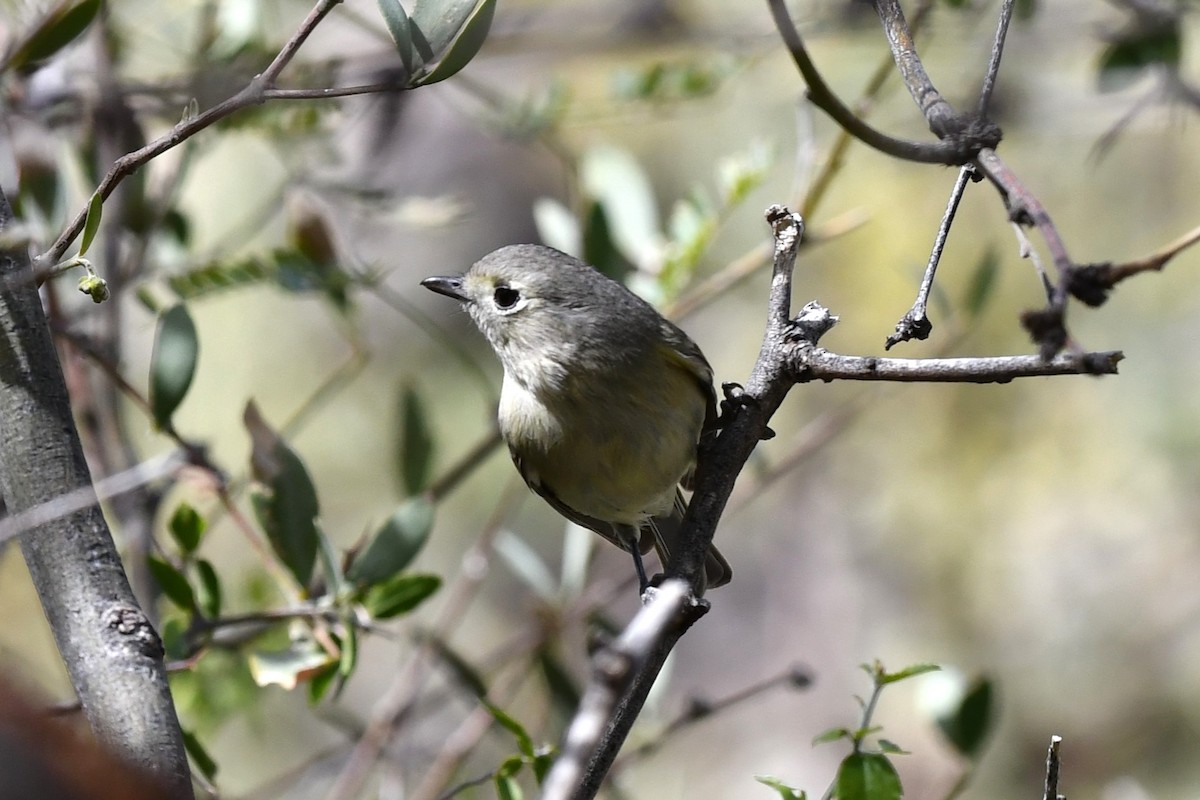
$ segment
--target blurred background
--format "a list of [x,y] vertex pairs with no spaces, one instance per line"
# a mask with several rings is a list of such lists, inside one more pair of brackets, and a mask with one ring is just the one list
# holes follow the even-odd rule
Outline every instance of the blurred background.
[[[835,353],[876,354],[912,301],[956,171],[896,161],[854,143],[830,166],[839,130],[811,106],[764,3],[504,0],[480,55],[453,80],[416,91],[261,106],[205,132],[139,174],[148,197],[168,198],[173,234],[150,238],[115,321],[65,284],[51,290],[59,315],[81,331],[118,324],[121,375],[145,390],[158,310],[182,295],[200,333],[199,371],[174,424],[234,478],[247,475],[250,444],[241,416],[251,398],[303,459],[319,492],[322,530],[343,550],[376,529],[403,500],[401,408],[419,404],[435,477],[470,467],[437,501],[433,532],[412,568],[444,578],[443,591],[379,635],[363,634],[357,669],[340,696],[310,707],[304,691],[254,685],[242,651],[212,651],[175,677],[181,714],[220,766],[216,782],[228,797],[322,797],[358,732],[423,640],[431,635],[488,682],[490,696],[542,742],[556,743],[564,720],[561,699],[587,678],[588,625],[622,625],[638,609],[627,556],[576,531],[522,487],[503,447],[488,447],[501,369],[455,304],[419,288],[422,277],[457,272],[500,245],[534,240],[606,257],[605,266],[669,310],[708,355],[719,381],[746,381],[761,341],[769,267],[713,292],[705,281],[762,261],[768,204],[813,205],[795,282],[795,307],[815,298],[842,318],[821,343]],[[1195,797],[1200,778],[1200,410],[1200,251],[1185,251],[1162,271],[1123,283],[1099,310],[1072,303],[1067,324],[1080,348],[1124,351],[1119,377],[1026,379],[1000,386],[817,384],[796,386],[746,470],[715,538],[735,569],[734,583],[712,594],[712,612],[683,639],[628,745],[663,740],[655,751],[623,761],[614,779],[622,797],[772,797],[753,777],[768,773],[819,797],[847,748],[811,740],[831,726],[855,727],[870,683],[859,664],[939,663],[947,673],[993,681],[995,723],[975,766],[940,736],[930,708],[946,676],[916,677],[886,690],[874,720],[909,754],[894,758],[909,797],[947,797],[968,771],[967,796],[1023,799],[1040,794],[1049,736],[1064,736],[1063,792],[1108,800]],[[1076,262],[1125,261],[1150,254],[1199,224],[1197,109],[1170,92],[1160,64],[1113,76],[1100,67],[1134,16],[1123,4],[1071,1],[1027,6],[1010,31],[992,114],[1006,134],[999,152],[1050,212]],[[110,3],[104,25],[112,61],[98,73],[95,35],[9,91],[0,182],[8,193],[43,164],[61,192],[43,214],[23,214],[43,249],[92,192],[100,154],[79,155],[111,85],[145,138],[167,131],[192,96],[203,110],[244,85],[308,12],[300,2]],[[1017,317],[1042,303],[1040,283],[990,186],[969,188],[938,273],[929,341],[900,344],[890,355],[913,357],[1033,353]],[[309,87],[386,81],[398,60],[375,3],[349,2],[333,11],[284,75],[283,86]],[[477,707],[450,660],[435,662],[414,715],[397,734],[378,778],[381,796],[411,797]],[[890,55],[869,3],[793,2],[792,15],[830,85],[851,102]],[[994,31],[998,3],[936,3],[916,37],[932,80],[956,107],[972,108]],[[0,664],[60,699],[71,693],[16,548],[0,552]],[[173,484],[158,511],[156,532],[181,500],[212,518],[202,549],[221,574],[230,614],[279,604],[262,564],[199,478]],[[185,291],[198,269],[265,259],[282,248],[325,253],[346,282],[250,278],[219,291]],[[913,103],[894,76],[864,104],[873,125],[899,136],[930,138]],[[813,679],[804,691],[778,686],[664,735],[693,698],[717,700],[798,667]],[[509,735],[478,734],[440,790],[488,773],[515,750]],[[126,399],[126,437],[141,459],[173,445]],[[1184,48],[1177,75],[1200,80],[1195,54]],[[14,30],[29,16],[28,4],[9,2]],[[493,796],[487,783],[461,796]],[[1196,36],[1194,15],[1177,30]]]

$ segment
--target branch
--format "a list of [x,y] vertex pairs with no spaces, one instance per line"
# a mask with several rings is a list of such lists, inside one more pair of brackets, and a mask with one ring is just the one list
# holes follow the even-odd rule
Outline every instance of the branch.
[[[263,103],[268,99],[325,96],[339,96],[334,89],[320,95],[275,89],[275,81],[316,27],[342,0],[318,0],[298,29],[289,39],[267,68],[238,93],[196,116],[181,120],[167,133],[139,149],[117,158],[94,192],[106,200],[121,182],[150,161],[228,116],[246,107]],[[48,250],[33,260],[33,275],[41,281],[62,258],[68,248],[83,229],[87,216],[86,206],[77,215]],[[345,93],[359,93],[357,89],[369,87],[351,87]]]
[[792,22],[784,0],[768,0],[775,24],[796,65],[809,87],[808,99],[824,111],[842,128],[872,148],[901,159],[923,163],[958,165],[970,160],[971,154],[963,154],[955,143],[947,142],[924,143],[892,137],[867,124],[842,102],[824,81],[807,52],[799,33]]
[[1037,355],[1024,355],[993,357],[906,359],[837,355],[815,346],[815,340],[803,333],[789,356],[789,366],[796,382],[844,380],[955,383],[1007,383],[1017,378],[1075,374],[1117,374],[1117,365],[1125,357],[1121,351],[1062,353],[1048,361]]
[[[173,798],[192,798],[192,787],[180,729],[166,677],[162,643],[132,593],[109,529],[95,500],[68,514],[30,527],[21,535],[21,548],[55,640],[95,737],[124,759],[147,770],[163,782]],[[21,249],[0,252],[0,414],[0,493],[11,513],[20,514],[83,488],[91,493],[91,477],[72,415],[69,398],[37,289],[31,282],[6,280],[29,270],[28,258]],[[12,210],[0,191],[0,237],[13,223]]]
[[1058,792],[1058,784],[1060,765],[1059,753],[1062,737],[1057,735],[1053,735],[1047,752],[1046,771],[1043,800],[1059,800],[1063,797]]
[[561,800],[594,796],[607,770],[598,773],[590,768],[619,702],[633,685],[639,670],[666,642],[678,639],[678,627],[687,625],[685,613],[690,592],[687,582],[671,579],[652,591],[654,596],[613,643],[596,654],[592,660],[593,674],[565,736],[562,752],[544,781],[541,800]]

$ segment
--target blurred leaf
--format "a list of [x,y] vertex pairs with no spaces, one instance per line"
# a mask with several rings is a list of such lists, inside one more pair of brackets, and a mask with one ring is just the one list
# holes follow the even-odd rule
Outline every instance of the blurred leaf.
[[103,199],[97,191],[92,197],[89,203],[80,245],[79,256],[83,256],[89,249],[99,228],[103,211]]
[[883,672],[881,667],[876,676],[878,683],[885,685],[905,680],[912,677],[940,670],[939,666],[935,664],[915,664],[894,673]]
[[346,680],[353,674],[358,662],[359,648],[357,630],[352,620],[346,620],[344,626],[344,633],[338,641],[341,648],[341,657],[338,663],[338,675]]
[[442,639],[435,637],[430,637],[429,641],[439,659],[451,672],[454,678],[468,691],[477,698],[485,702],[488,691],[487,686],[481,675]]
[[653,263],[658,259],[663,239],[661,232],[657,203],[650,180],[640,165],[629,152],[612,146],[600,146],[585,152],[580,163],[580,177],[585,193],[602,205],[613,242],[628,261],[638,267]]
[[581,697],[580,689],[570,674],[549,647],[543,647],[537,653],[538,663],[547,686],[553,706],[564,720],[569,720],[578,708]]
[[184,554],[191,554],[197,549],[206,528],[206,522],[194,508],[186,502],[182,502],[177,506],[168,523],[168,528],[172,536]]
[[978,678],[971,686],[955,709],[937,719],[938,727],[954,747],[963,755],[973,759],[978,756],[982,745],[993,724],[993,683],[986,678]]
[[407,574],[396,576],[383,582],[370,586],[363,599],[363,605],[372,617],[378,619],[388,619],[411,611],[435,593],[442,584],[441,577],[434,575],[414,575]]
[[246,659],[254,681],[259,686],[278,685],[290,692],[301,682],[310,680],[330,665],[336,665],[338,661],[309,640],[294,642],[286,649],[271,651],[260,651],[251,653]]
[[582,243],[582,235],[578,221],[572,212],[558,200],[547,197],[539,197],[533,204],[533,217],[539,240],[546,245],[588,262]]
[[85,32],[95,18],[101,6],[101,0],[82,0],[76,3],[63,2],[47,14],[38,25],[21,43],[5,64],[8,69],[17,70],[47,59],[72,42]]
[[345,273],[335,261],[325,262],[315,261],[299,251],[284,249],[279,249],[272,253],[277,269],[277,281],[282,288],[294,292],[321,291],[327,296],[338,310],[345,311],[349,306],[348,288],[353,284],[353,280]]
[[172,416],[186,395],[194,377],[199,353],[198,333],[185,305],[178,304],[167,310],[160,318],[150,364],[150,404],[154,420],[160,429],[169,429]]
[[308,699],[310,704],[316,705],[326,696],[335,683],[342,678],[339,664],[331,663],[312,675],[308,683]]
[[212,757],[199,741],[194,733],[184,728],[182,732],[184,746],[187,753],[197,770],[210,782],[216,777],[218,766]]
[[424,402],[415,388],[409,384],[401,388],[399,409],[400,417],[399,455],[398,459],[403,486],[406,494],[415,496],[428,487],[433,460],[434,442]]
[[405,501],[375,534],[360,554],[354,558],[347,571],[347,579],[361,585],[374,584],[389,578],[406,568],[427,541],[434,520],[434,507],[426,497],[418,496]]
[[632,270],[632,266],[628,260],[624,258],[613,240],[604,206],[597,202],[590,202],[588,206],[588,210],[584,225],[582,248],[582,259],[610,278],[622,282]]
[[50,217],[54,214],[60,194],[62,175],[52,162],[25,153],[17,155],[17,162],[19,187],[14,210],[19,218],[27,218],[30,214],[25,208],[26,202],[32,202],[43,217]]
[[798,790],[792,787],[781,780],[772,776],[756,775],[755,780],[775,790],[779,795],[782,800],[806,800],[806,793]]
[[906,755],[910,754],[909,751],[904,750],[893,742],[887,739],[879,739],[878,744],[880,751],[886,754]]
[[497,723],[514,736],[519,752],[527,758],[533,758],[535,753],[532,739],[524,727],[507,713],[490,702],[484,701],[484,705]]
[[841,800],[899,800],[902,796],[903,792],[899,777],[890,761],[882,754],[853,753],[844,759],[839,767],[832,796]]
[[989,247],[982,256],[971,275],[965,295],[965,306],[969,317],[975,319],[984,309],[994,293],[999,261],[994,247]]
[[[439,53],[440,61],[432,72],[420,81],[420,85],[430,85],[446,79],[458,73],[477,55],[488,35],[494,15],[496,0],[481,0],[463,24],[454,28],[456,32],[461,31],[448,50],[443,54],[435,47],[435,52]],[[436,3],[423,3],[419,0],[413,15],[418,18],[425,6],[440,6],[457,10],[457,0],[442,0]]]
[[170,616],[163,621],[159,628],[160,635],[167,660],[174,661],[183,660],[191,655],[187,638],[187,625],[184,620],[176,616]]
[[1114,91],[1125,87],[1140,77],[1142,72],[1149,68],[1159,66],[1174,69],[1178,67],[1182,53],[1182,33],[1179,19],[1174,16],[1157,20],[1154,24],[1136,25],[1121,33],[1110,43],[1101,56],[1098,68],[1099,85],[1100,91]]
[[180,571],[164,560],[150,554],[147,558],[147,564],[149,571],[166,597],[182,610],[190,612],[196,608],[196,602],[195,595],[186,576]]
[[774,160],[772,149],[762,140],[754,140],[745,151],[733,154],[721,159],[717,165],[717,179],[722,205],[727,208],[735,207],[745,201],[748,195],[762,184],[768,175]]
[[813,738],[812,743],[814,746],[819,744],[828,743],[844,739],[851,739],[852,735],[850,731],[844,727],[830,728]]
[[235,262],[218,262],[169,276],[166,280],[169,287],[181,300],[187,300],[225,289],[261,283],[275,280],[278,271],[274,264],[258,258],[250,258]]
[[[523,800],[524,795],[517,781],[512,776],[498,773],[494,779],[498,800]],[[518,766],[520,762],[518,759]]]
[[314,261],[295,249],[279,248],[265,256],[255,255],[235,261],[216,262],[166,277],[167,284],[180,299],[187,300],[227,289],[272,281],[288,292],[323,292],[340,311],[346,311],[350,305],[348,290],[356,283],[355,279],[340,268],[336,261],[323,263]]
[[251,464],[253,475],[264,487],[265,491],[254,496],[254,507],[259,520],[274,550],[302,586],[307,586],[311,578],[317,552],[319,532],[316,525],[319,508],[316,490],[301,459],[263,419],[252,400],[247,405],[244,415],[244,422],[252,441]]
[[545,747],[538,750],[535,754],[532,760],[532,766],[537,784],[541,786],[547,774],[552,767],[558,752],[552,747]]
[[1015,7],[1015,14],[1018,19],[1023,20],[1029,20],[1034,16],[1038,8],[1038,0],[1016,0]]
[[552,600],[557,592],[557,583],[554,576],[540,555],[521,538],[509,530],[501,530],[495,540],[495,552],[509,567],[513,573],[530,589],[543,599]]
[[204,559],[199,559],[195,562],[195,566],[199,580],[199,585],[197,593],[197,600],[200,608],[205,615],[210,618],[219,617],[222,609],[222,592],[220,580],[212,564]]

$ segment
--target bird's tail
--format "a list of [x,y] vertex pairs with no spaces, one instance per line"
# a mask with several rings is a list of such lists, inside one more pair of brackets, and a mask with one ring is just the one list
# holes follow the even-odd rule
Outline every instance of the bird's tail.
[[[664,567],[668,563],[671,553],[679,549],[682,545],[681,533],[683,517],[687,507],[681,493],[677,492],[672,514],[651,518],[649,528],[653,536],[653,544]],[[732,568],[716,547],[710,545],[705,562],[705,583],[708,590],[728,584],[732,576]]]

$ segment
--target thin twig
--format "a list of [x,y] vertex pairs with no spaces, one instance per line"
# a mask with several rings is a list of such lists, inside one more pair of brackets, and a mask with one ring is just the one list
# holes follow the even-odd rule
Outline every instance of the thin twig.
[[959,205],[966,188],[975,171],[971,165],[965,165],[960,168],[958,177],[953,188],[937,234],[917,296],[912,307],[896,325],[896,331],[886,339],[885,349],[889,349],[897,343],[915,338],[922,340],[927,339],[933,327],[927,316],[927,306],[937,268]]
[[[318,0],[298,29],[287,41],[268,67],[235,95],[194,116],[180,121],[170,131],[141,148],[118,158],[94,191],[106,200],[121,182],[150,161],[228,116],[246,107],[260,104],[268,98],[267,91],[276,91],[274,82],[315,28],[342,0]],[[35,276],[40,277],[56,264],[83,229],[88,208],[79,211],[50,248],[33,261],[32,268]],[[332,93],[319,96],[337,96]]]
[[1200,225],[1172,242],[1155,252],[1142,258],[1107,267],[1107,275],[1110,286],[1120,281],[1142,272],[1151,271],[1161,271],[1168,262],[1182,251],[1200,243]]
[[839,125],[857,138],[875,149],[901,159],[923,163],[959,165],[964,162],[963,154],[957,144],[944,141],[925,143],[901,139],[887,135],[867,124],[845,105],[824,81],[807,52],[799,33],[792,22],[784,0],[768,0],[776,26],[796,65],[809,87],[809,99],[828,114]]
[[188,461],[184,450],[173,450],[167,453],[100,480],[19,512],[0,518],[0,545],[25,532],[52,521],[60,519],[100,502],[138,489],[147,484],[161,479],[173,473]]
[[989,63],[983,80],[977,105],[977,114],[982,117],[987,115],[994,90],[1008,29],[1012,16],[1016,0],[1003,0],[1002,6],[995,36],[993,42]]

